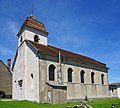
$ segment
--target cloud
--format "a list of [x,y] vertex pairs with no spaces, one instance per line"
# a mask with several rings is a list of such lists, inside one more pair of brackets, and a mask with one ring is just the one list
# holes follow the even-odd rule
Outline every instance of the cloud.
[[3,28],[4,33],[8,34],[12,36],[16,36],[16,35],[18,31],[18,26],[16,22],[11,20],[8,20],[5,25],[4,30]]
[[14,55],[14,52],[11,50],[7,48],[0,46],[0,52],[3,56],[10,55]]
[[0,33],[1,37],[3,35],[10,38],[16,36],[16,35],[19,30],[19,25],[18,27],[19,24],[15,21],[11,20],[13,19],[8,18],[7,17],[5,21],[2,17],[1,19],[0,26],[1,24],[0,28],[1,32]]

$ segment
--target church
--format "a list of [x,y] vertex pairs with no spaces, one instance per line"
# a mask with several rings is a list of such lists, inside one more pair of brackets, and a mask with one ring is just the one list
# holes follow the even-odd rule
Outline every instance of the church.
[[45,102],[53,104],[62,104],[71,101],[76,101],[84,99],[86,97],[90,99],[96,99],[105,98],[109,97],[108,75],[108,69],[106,65],[89,57],[72,52],[52,46],[48,44],[48,34],[49,34],[45,27],[43,23],[39,21],[33,16],[29,16],[24,22],[21,27],[20,30],[17,35],[18,37],[18,46],[13,64],[12,68],[13,74],[13,99],[21,100],[25,100],[37,102]]

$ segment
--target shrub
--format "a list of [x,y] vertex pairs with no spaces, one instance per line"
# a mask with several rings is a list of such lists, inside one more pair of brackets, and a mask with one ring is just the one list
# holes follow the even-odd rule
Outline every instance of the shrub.
[[4,91],[0,91],[0,98],[5,98],[5,92]]
[[85,101],[88,101],[88,97],[86,95],[85,97]]

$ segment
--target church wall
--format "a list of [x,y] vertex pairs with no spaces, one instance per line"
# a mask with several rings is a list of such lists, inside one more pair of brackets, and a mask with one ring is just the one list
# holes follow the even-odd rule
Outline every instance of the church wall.
[[[24,86],[25,81],[24,83],[25,73],[25,52],[24,54],[25,50],[25,43],[23,43],[18,49],[17,57],[15,63],[13,70],[13,99],[24,100],[25,99],[24,95],[25,91],[24,92],[25,88],[25,84]],[[22,82],[20,87],[19,81],[21,81]],[[22,81],[23,79],[23,82]]]
[[[47,84],[47,101],[48,103],[57,104],[62,104],[67,103],[67,94],[66,87],[53,86],[53,87]],[[48,95],[49,92],[52,92],[50,94],[52,95]]]
[[115,98],[119,97],[118,96],[117,89],[112,89],[114,90],[110,90],[110,97]]
[[120,99],[120,84],[117,88],[118,99],[119,97]]
[[[28,100],[35,101],[39,102],[39,60],[34,53],[31,48],[26,45],[26,42],[24,42],[18,49],[18,53],[14,67],[13,72],[14,73],[13,76],[13,99],[24,100]],[[20,81],[22,81],[22,85],[20,87],[19,82]],[[31,75],[33,75],[33,79],[32,77]]]
[[25,91],[25,100],[28,100],[35,101],[39,102],[39,60],[37,56],[34,51],[33,47],[29,46],[28,47],[28,43],[25,48],[25,67],[26,65],[25,70],[25,80],[24,78],[25,82],[25,88],[26,86]]
[[38,31],[27,27],[25,31],[25,39],[27,39],[33,41],[34,41],[34,35],[40,36],[39,37],[39,42],[38,43],[40,44],[47,45],[47,35],[44,33],[38,32]]
[[[78,66],[77,66],[66,64],[63,63],[62,66],[63,82],[66,86],[67,84],[67,97],[68,101],[80,99],[85,99],[85,95],[86,96],[89,98],[104,98],[108,97],[108,79],[107,72],[103,72],[98,70],[91,69]],[[42,54],[41,59],[42,57],[45,59],[40,60],[41,64],[42,64],[41,67],[43,71],[40,71],[45,74],[42,77],[41,83],[43,80],[43,86],[42,86],[44,90],[42,91],[44,91],[44,95],[43,97],[45,96],[46,92],[47,92],[45,88],[46,88],[45,82],[48,81],[48,77],[45,76],[49,76],[48,73],[48,68],[50,64],[51,64],[55,65],[56,69],[55,74],[55,81],[57,81],[57,76],[58,66],[59,66],[58,62],[56,62],[55,58],[50,57],[53,59],[53,61],[51,60],[47,60],[48,57],[45,55],[43,56]],[[68,68],[72,68],[73,69],[72,76],[72,82],[68,82],[68,77],[67,72]],[[85,71],[85,83],[83,84],[81,84],[80,79],[80,71],[83,70]],[[94,72],[95,74],[94,80],[94,84],[91,84],[91,72]],[[104,84],[102,84],[101,79],[101,74],[104,74]]]
[[[21,46],[19,45],[25,40],[29,40],[34,41],[34,35],[40,36],[39,37],[39,42],[38,43],[40,44],[47,45],[48,41],[47,43],[48,39],[47,41],[47,35],[44,33],[42,33],[38,31],[28,27],[27,27],[23,29],[21,34],[20,35],[19,37],[18,35],[18,46]],[[22,42],[21,41],[21,36],[22,38]]]
[[67,93],[66,89],[62,89],[58,87],[54,87],[53,92],[53,104],[62,104],[67,103]]
[[[47,102],[47,88],[46,81],[48,81],[48,76],[47,78],[48,74],[48,68],[50,64],[54,64],[56,68],[55,71],[55,81],[57,81],[57,65],[58,63],[53,62],[41,59],[40,59],[39,63],[40,62],[39,66],[40,68],[40,86],[41,84],[40,89],[40,101],[45,102]],[[41,55],[40,54],[40,56],[41,56]]]
[[[59,89],[54,89],[46,84],[47,81],[49,81],[49,79],[50,78],[46,77],[50,75],[48,73],[50,72],[48,70],[50,65],[54,65],[55,67],[55,81],[57,81],[57,75],[58,67],[58,63],[51,61],[40,59],[40,66],[39,64],[40,68],[40,86],[41,84],[40,89],[40,101],[43,102],[48,102],[48,95],[47,97],[48,91],[51,91],[51,99],[52,97],[51,103],[55,104],[59,104],[60,103],[61,104],[66,102],[66,98],[67,92],[66,90],[62,90],[58,88]],[[60,93],[59,95],[59,93],[57,92],[61,92]],[[61,98],[60,95],[61,93],[61,97],[62,96]],[[44,55],[39,55],[42,56]]]
[[[108,80],[107,73],[96,70],[84,68],[82,67],[73,66],[65,64],[64,69],[64,79],[65,83],[67,83],[68,85],[68,99],[77,99],[81,98],[84,99],[86,95],[89,98],[101,98],[108,97]],[[67,70],[70,66],[73,70],[73,74],[72,72],[73,78],[72,84],[71,82],[69,83],[67,81],[68,79],[66,78],[68,78],[67,74]],[[80,83],[80,71],[83,70],[85,71],[85,83],[83,84]],[[94,72],[95,74],[94,80],[94,84],[91,84],[91,72]],[[101,84],[101,74],[104,74],[104,85]],[[73,92],[74,96],[71,95]]]
[[[23,41],[24,39],[25,41],[25,29],[23,29],[21,34],[20,35],[19,37],[18,35],[18,48],[20,46]],[[21,40],[22,37],[22,42]]]

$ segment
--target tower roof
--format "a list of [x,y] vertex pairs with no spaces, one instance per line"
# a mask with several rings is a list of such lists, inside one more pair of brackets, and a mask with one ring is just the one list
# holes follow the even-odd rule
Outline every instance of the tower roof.
[[31,17],[27,17],[27,19],[26,19],[21,27],[21,28],[18,34],[18,36],[21,30],[24,26],[27,26],[34,29],[38,30],[47,34],[48,35],[50,33],[47,32],[45,27],[43,23],[38,21],[34,16],[29,16]]

